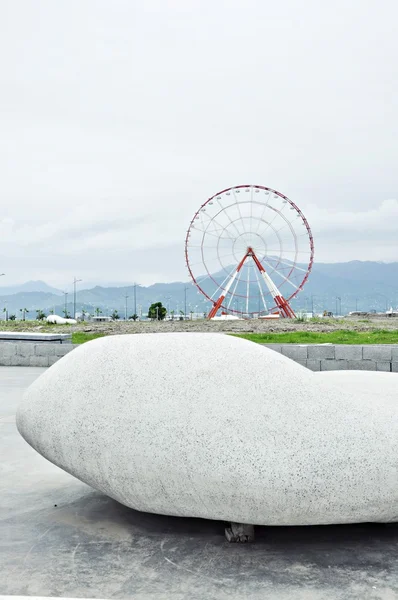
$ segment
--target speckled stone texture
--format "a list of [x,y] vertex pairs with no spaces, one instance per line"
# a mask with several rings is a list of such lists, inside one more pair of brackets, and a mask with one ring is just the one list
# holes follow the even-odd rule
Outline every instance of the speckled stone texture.
[[172,515],[197,517],[263,525],[301,525],[373,521],[388,522],[398,519],[398,403],[379,395],[349,393],[327,382],[286,357],[243,339],[208,333],[171,333],[114,336],[95,340],[85,344],[63,358],[34,382],[27,392],[17,414],[18,429],[27,442],[46,458],[74,476],[126,505],[142,511]]
[[380,402],[384,403],[390,400],[398,404],[398,373],[386,373],[382,371],[324,371],[322,372],[314,373],[315,378],[331,386],[338,387],[343,391],[356,393],[362,396],[369,396],[375,402]]

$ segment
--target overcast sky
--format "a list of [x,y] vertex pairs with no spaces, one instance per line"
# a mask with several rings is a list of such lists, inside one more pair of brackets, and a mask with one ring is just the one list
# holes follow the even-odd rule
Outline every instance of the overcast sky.
[[41,278],[54,285],[63,285],[75,275],[87,282],[142,282],[187,280],[184,258],[184,236],[194,212],[206,198],[229,186],[251,183],[273,187],[285,194],[303,210],[313,230],[317,261],[398,260],[397,230],[398,226],[398,81],[396,70],[398,51],[398,4],[392,0],[336,0],[332,2],[283,0],[0,0],[0,192],[1,196],[0,253],[3,285]]

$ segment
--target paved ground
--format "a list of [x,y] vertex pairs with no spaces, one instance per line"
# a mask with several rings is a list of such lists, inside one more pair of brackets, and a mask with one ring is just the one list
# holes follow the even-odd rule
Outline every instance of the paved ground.
[[50,464],[32,450],[17,434],[14,418],[15,409],[25,388],[41,373],[41,369],[0,367],[0,594],[16,595],[106,598],[133,598],[137,600],[270,599],[283,600],[362,599],[392,600],[398,598],[398,528],[379,525],[291,528],[257,528],[257,542],[253,545],[229,545],[223,538],[224,523],[193,519],[171,518],[135,512],[97,492]]

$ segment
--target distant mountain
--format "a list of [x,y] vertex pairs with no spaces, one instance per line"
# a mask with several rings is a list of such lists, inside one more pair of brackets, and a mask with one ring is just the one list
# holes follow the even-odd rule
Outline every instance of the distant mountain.
[[50,286],[44,282],[39,280],[40,281],[29,281],[25,283],[17,285],[11,286],[0,286],[0,298],[6,296],[19,293],[32,292],[40,292],[53,294],[58,295],[62,295],[62,291],[57,289]]
[[[353,261],[344,263],[316,263],[302,292],[291,303],[295,310],[311,310],[313,305],[315,311],[328,310],[340,312],[340,304],[342,314],[355,310],[372,310],[382,311],[391,306],[398,307],[398,263],[383,263],[368,261]],[[124,316],[127,296],[127,315],[131,316],[136,308],[138,314],[146,312],[151,303],[161,301],[170,311],[174,310],[176,314],[185,310],[185,300],[187,312],[208,312],[210,304],[191,282],[173,282],[171,283],[157,283],[147,287],[137,285],[134,293],[134,286],[114,286],[110,287],[98,286],[77,291],[77,311],[84,309],[92,313],[97,307],[105,314],[111,314],[116,308],[122,318]],[[65,297],[61,291],[41,281],[0,288],[0,313],[6,305],[9,313],[19,315],[21,307],[29,309],[28,317],[33,318],[37,309],[42,309],[46,312],[52,310],[57,314],[61,314],[65,307]],[[67,295],[67,309],[71,314],[73,310],[73,292]],[[258,299],[253,299],[249,307],[249,311],[256,311]],[[213,274],[217,281],[222,274]]]

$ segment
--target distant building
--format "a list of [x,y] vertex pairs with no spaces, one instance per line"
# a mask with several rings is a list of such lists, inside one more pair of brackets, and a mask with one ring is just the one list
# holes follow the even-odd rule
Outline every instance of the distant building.
[[99,315],[101,316],[92,316],[91,318],[92,322],[108,322],[112,321],[112,318],[109,316]]

